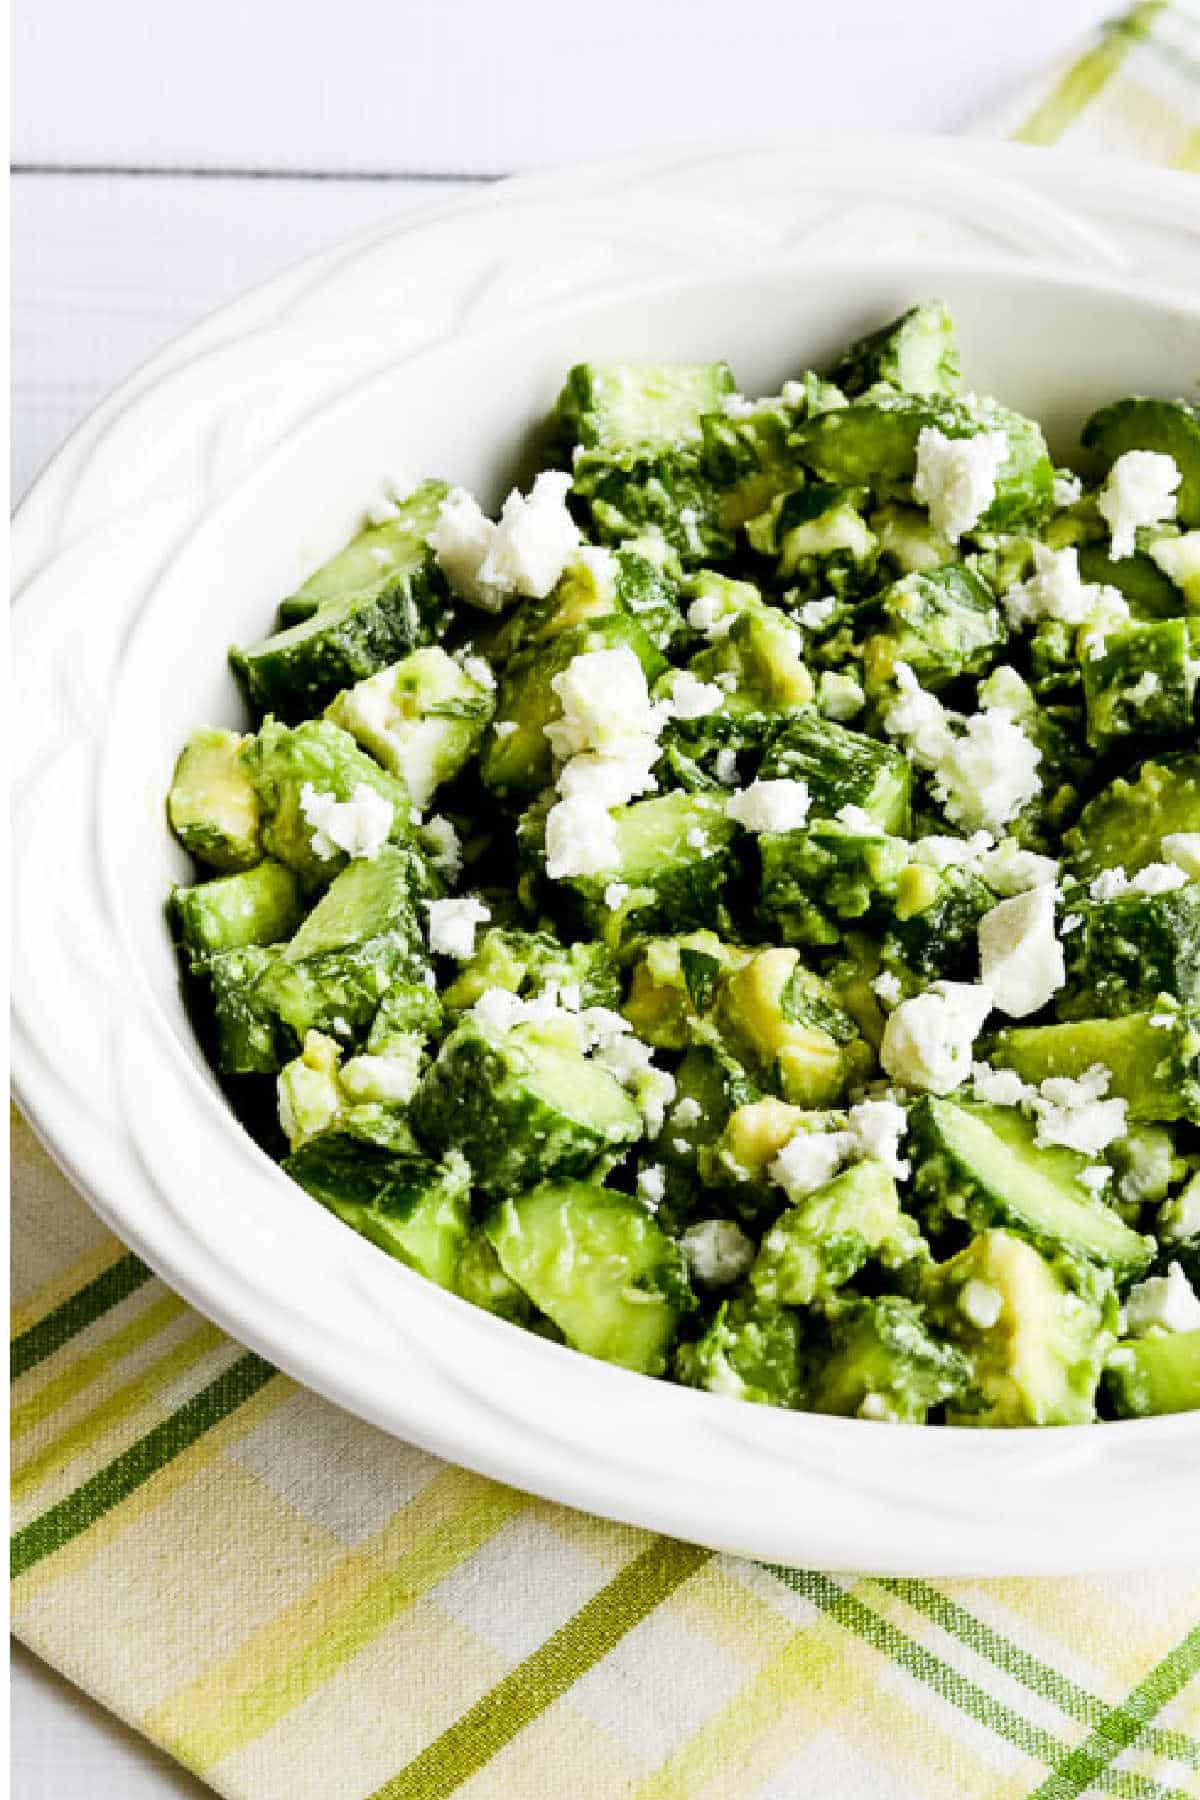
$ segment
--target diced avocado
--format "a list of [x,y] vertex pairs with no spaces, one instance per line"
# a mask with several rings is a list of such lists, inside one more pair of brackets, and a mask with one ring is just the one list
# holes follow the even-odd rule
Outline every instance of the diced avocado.
[[1148,544],[1146,559],[1158,574],[1168,581],[1175,596],[1182,595],[1186,612],[1193,614],[1200,613],[1200,530],[1195,529],[1176,535],[1156,534]]
[[810,791],[812,818],[835,818],[845,805],[860,807],[883,831],[904,837],[908,831],[912,771],[902,751],[821,717],[815,710],[794,715],[781,727],[764,758],[761,770],[762,779],[786,778],[803,780]]
[[948,539],[934,530],[924,509],[889,502],[871,514],[868,523],[878,542],[880,558],[902,575],[931,570],[952,560],[953,548]]
[[1099,470],[1104,474],[1121,455],[1130,450],[1149,450],[1173,457],[1182,479],[1177,494],[1177,518],[1182,527],[1200,526],[1200,407],[1184,400],[1173,401],[1136,397],[1119,401],[1097,411],[1087,421],[1082,436],[1084,446],[1093,452]]
[[641,627],[633,618],[617,613],[562,632],[545,643],[536,644],[514,656],[503,671],[494,720],[483,754],[481,772],[485,785],[502,795],[533,795],[552,779],[553,757],[545,727],[562,716],[562,704],[553,686],[554,678],[565,671],[577,655],[608,649],[630,649],[638,658],[649,682],[653,682],[668,665]]
[[810,481],[775,497],[768,509],[746,523],[746,536],[751,548],[763,556],[776,558],[775,577],[779,582],[793,585],[800,594],[859,587],[874,570],[878,554],[878,543],[859,510],[865,497],[863,489]]
[[470,1220],[470,1171],[463,1157],[451,1149],[439,1163],[417,1155],[402,1155],[338,1132],[315,1139],[283,1160],[284,1170],[306,1191],[377,1246],[438,1285],[453,1290],[462,1247],[466,1242]]
[[577,987],[582,1005],[616,1006],[620,1001],[621,981],[603,944],[583,941],[566,946],[549,932],[532,932],[494,928],[482,933],[473,956],[462,968],[444,994],[445,1005],[453,1011],[471,1007],[489,988],[499,988],[515,993],[540,993],[551,984],[563,990]]
[[702,1159],[701,1173],[706,1183],[713,1186],[759,1184],[766,1181],[768,1166],[798,1130],[823,1131],[838,1115],[812,1111],[773,1097],[762,1098],[753,1093],[747,1097],[735,1096],[735,1108],[729,1115],[711,1153]]
[[196,964],[195,973],[206,980],[211,998],[214,1036],[214,1061],[219,1072],[225,1075],[271,1074],[278,1071],[294,1047],[294,1040],[257,992],[257,984],[279,954],[273,947],[249,946],[205,957]]
[[303,909],[296,877],[283,863],[266,860],[247,870],[187,887],[175,887],[170,902],[181,940],[192,956],[203,956],[258,945],[274,944],[287,937],[301,918]]
[[455,1289],[462,1298],[498,1317],[520,1325],[530,1325],[535,1310],[528,1296],[506,1275],[486,1230],[479,1226],[471,1231],[462,1249],[455,1276]]
[[915,1187],[919,1213],[932,1221],[963,1220],[975,1233],[997,1226],[1016,1233],[1049,1256],[1065,1252],[1112,1269],[1121,1279],[1142,1272],[1153,1254],[1153,1241],[1130,1230],[1113,1211],[1091,1196],[1078,1177],[1090,1165],[1087,1158],[1060,1146],[1038,1147],[1033,1124],[1014,1108],[923,1096],[910,1113],[909,1142],[915,1157]]
[[251,868],[261,858],[258,799],[239,752],[247,740],[235,732],[202,727],[190,734],[176,765],[168,800],[169,823],[184,847],[199,860],[225,873]]
[[[367,1117],[394,1113],[397,1128],[403,1124],[403,1109],[415,1090],[424,1061],[423,1040],[416,1035],[392,1035],[371,1052],[359,1053],[342,1065],[342,1048],[337,1040],[313,1029],[306,1034],[300,1055],[287,1063],[278,1076],[277,1091],[279,1123],[294,1152],[319,1135]],[[386,1130],[363,1132],[374,1141],[416,1149],[410,1133],[405,1125],[396,1135]]]
[[898,661],[909,664],[924,688],[936,692],[964,674],[982,674],[992,665],[1008,634],[993,594],[981,578],[963,563],[948,562],[942,566],[906,576],[884,589],[878,600],[883,622],[882,630],[867,638],[864,648],[864,666],[868,693],[879,693],[892,682]]
[[977,962],[977,934],[979,921],[995,904],[995,896],[976,876],[957,866],[939,870],[922,863],[910,863],[902,870],[889,901],[891,914],[881,947],[883,964],[899,973],[910,972],[926,979],[953,979],[973,973]]
[[1130,876],[1162,857],[1161,840],[1168,834],[1200,832],[1200,752],[1187,751],[1144,762],[1133,780],[1119,777],[1087,804],[1065,841],[1072,860],[1072,871],[1083,880],[1106,868],[1122,867]]
[[392,807],[391,835],[394,841],[411,835],[409,794],[404,784],[358,748],[350,734],[329,720],[307,720],[292,728],[269,718],[241,754],[259,798],[263,817],[262,837],[265,851],[296,871],[309,886],[323,885],[347,863],[344,853],[331,845],[332,854],[320,854],[314,844],[314,827],[304,813],[305,789],[343,803],[352,799],[358,786],[369,787]]
[[422,1081],[412,1105],[411,1116],[418,1134],[432,1145],[459,1147],[470,1162],[477,1185],[491,1195],[506,1196],[549,1176],[583,1174],[605,1154],[634,1142],[643,1135],[643,1119],[636,1105],[605,1069],[536,1024],[519,1024],[506,1033],[489,1032],[469,1015],[450,1033]]
[[680,1383],[726,1397],[792,1409],[803,1404],[799,1373],[803,1326],[798,1312],[762,1307],[747,1297],[721,1302],[703,1335],[695,1341],[679,1346],[674,1370]]
[[824,1340],[811,1343],[805,1362],[805,1407],[816,1412],[904,1422],[923,1422],[931,1409],[955,1400],[968,1391],[970,1368],[959,1350],[933,1337],[925,1325],[920,1306],[900,1297],[854,1300],[828,1318]]
[[822,414],[797,428],[792,438],[799,458],[825,481],[847,485],[868,484],[880,497],[911,500],[919,433],[926,428],[938,429],[948,438],[968,438],[984,432],[1003,432],[1008,441],[1009,455],[997,474],[994,497],[974,527],[975,532],[1009,531],[1040,523],[1052,510],[1054,470],[1039,426],[989,400],[976,403],[911,395],[884,396],[857,401],[846,408]]
[[437,787],[457,774],[476,750],[494,710],[493,694],[437,645],[421,649],[338,695],[326,710],[326,717],[347,731],[361,747],[403,781],[413,804],[425,809]]
[[759,913],[773,936],[788,945],[834,945],[841,941],[843,924],[878,914],[887,896],[892,895],[911,852],[907,843],[880,830],[860,832],[835,820],[818,819],[810,828],[790,832],[761,834],[758,841],[760,870]]
[[797,950],[771,947],[722,977],[716,1016],[717,1027],[734,1054],[763,1085],[799,1107],[819,1107],[835,1104],[870,1075],[875,1058],[848,1014],[838,1004],[829,985],[802,965]]
[[748,1280],[762,1303],[807,1306],[827,1302],[872,1259],[892,1269],[928,1253],[916,1224],[901,1212],[899,1196],[893,1176],[876,1161],[865,1160],[850,1167],[782,1214],[764,1236]]
[[587,449],[620,452],[672,445],[697,435],[702,415],[719,410],[723,397],[735,391],[734,379],[726,363],[717,362],[651,365],[580,363],[571,369],[553,410],[553,430],[561,448],[568,453],[578,444]]
[[880,382],[916,394],[954,395],[959,387],[960,367],[955,325],[948,309],[943,302],[935,301],[915,306],[890,323],[852,343],[832,370],[832,380],[852,399]]
[[1013,1029],[998,1034],[993,1059],[1034,1084],[1059,1075],[1077,1079],[1098,1063],[1110,1072],[1109,1096],[1126,1099],[1130,1119],[1154,1121],[1190,1120],[1200,1124],[1200,1014],[1194,1009],[1177,1009],[1164,999],[1154,1010],[1117,1018],[1083,1019],[1061,1024]]
[[345,1100],[338,1081],[341,1048],[336,1041],[315,1030],[306,1034],[301,1054],[286,1065],[279,1075],[277,1089],[280,1123],[293,1152],[331,1128],[344,1108]]
[[300,597],[317,600],[316,610],[255,646],[231,651],[231,663],[253,707],[292,721],[317,711],[340,690],[388,666],[413,649],[439,637],[448,615],[448,589],[426,540],[448,491],[445,483],[430,480],[399,503],[397,517],[364,530],[305,583]]
[[660,1048],[683,1050],[690,1042],[693,1025],[713,1007],[722,971],[744,959],[745,953],[723,943],[714,932],[699,930],[677,938],[655,938],[646,943],[634,968],[623,1010],[638,1037]]
[[1122,738],[1179,737],[1191,734],[1200,668],[1200,622],[1180,618],[1142,625],[1106,635],[1101,653],[1086,655],[1082,667],[1088,743],[1098,750],[1109,750]]
[[679,721],[676,728],[686,741],[695,735],[697,727],[701,734],[729,708],[775,714],[811,703],[814,683],[804,661],[804,639],[792,620],[778,608],[756,601],[739,606],[728,630],[688,665],[698,679],[730,688],[720,714],[693,721]]
[[1114,1303],[1100,1304],[1078,1292],[1057,1267],[1021,1238],[1003,1230],[989,1230],[976,1237],[964,1250],[929,1273],[924,1287],[931,1322],[965,1352],[972,1370],[971,1392],[948,1405],[947,1421],[952,1424],[1002,1427],[1090,1423],[1096,1417],[1095,1398],[1104,1359],[1113,1342]]
[[486,1229],[504,1273],[557,1325],[572,1348],[644,1374],[663,1375],[681,1314],[692,1302],[682,1253],[641,1204],[627,1196],[589,1183],[559,1180],[503,1201],[486,1221]]
[[357,1036],[369,1025],[388,989],[395,983],[420,981],[429,967],[419,902],[436,891],[421,860],[412,852],[390,844],[375,859],[353,861],[336,878],[259,983],[258,993],[300,1038],[314,1028],[343,1040]]
[[[727,817],[723,796],[675,791],[613,809],[618,858],[601,875],[572,877],[562,884],[578,894],[585,917],[597,931],[613,930],[651,932],[706,927],[720,932],[727,919],[723,891],[734,869],[731,846],[739,828]],[[616,881],[631,890],[617,916],[606,906],[605,890]]]
[[1121,1344],[1109,1354],[1104,1380],[1105,1395],[1119,1418],[1137,1418],[1200,1409],[1200,1329],[1145,1337]]
[[1056,1005],[1060,1018],[1116,1017],[1153,1008],[1158,995],[1168,994],[1187,1005],[1200,1005],[1200,883],[1194,883],[1153,895],[1133,891],[1104,902],[1072,902],[1072,910],[1082,922],[1064,938],[1069,986]]

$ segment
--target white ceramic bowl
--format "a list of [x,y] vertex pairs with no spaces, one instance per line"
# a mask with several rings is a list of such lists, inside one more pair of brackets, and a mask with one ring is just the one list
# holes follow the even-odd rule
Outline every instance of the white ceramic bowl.
[[[1041,167],[1066,182],[1072,166],[910,141],[899,144],[792,143],[749,152],[646,160],[516,184],[307,263],[190,332],[105,404],[44,475],[18,519],[17,693],[22,705],[16,846],[14,1062],[21,1100],[56,1154],[113,1229],[195,1305],[299,1379],[374,1423],[456,1461],[559,1500],[716,1546],[786,1563],[893,1572],[1043,1572],[1195,1557],[1200,1551],[1200,1415],[1090,1428],[976,1434],[780,1413],[652,1382],[582,1357],[491,1319],[391,1262],[303,1195],[243,1134],[202,1062],[183,1011],[162,900],[187,865],[166,831],[162,801],[181,737],[192,723],[242,717],[223,649],[262,634],[276,601],[346,537],[385,472],[446,473],[496,502],[569,363],[585,356],[729,357],[746,392],[764,391],[921,295],[944,294],[958,315],[971,383],[1037,415],[1064,456],[1093,405],[1131,390],[1178,394],[1200,374],[1200,303],[1126,280],[1121,236],[1052,196]],[[1178,183],[1126,175],[1130,215],[1186,237]]]

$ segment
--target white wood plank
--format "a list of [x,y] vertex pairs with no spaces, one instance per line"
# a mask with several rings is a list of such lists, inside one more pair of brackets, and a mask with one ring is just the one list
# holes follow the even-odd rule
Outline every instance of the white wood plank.
[[173,177],[146,179],[89,175],[85,177],[16,176],[12,185],[13,297],[12,344],[13,419],[12,486],[18,496],[59,443],[113,385],[163,343],[212,308],[299,258],[358,230],[459,190],[457,184],[418,182],[302,182]]
[[1113,11],[1113,0],[839,0],[807,5],[781,0],[609,0],[587,7],[550,0],[406,0],[340,0],[338,7],[297,6],[290,0],[104,0],[19,0],[15,9],[14,155],[17,161],[342,170],[497,172],[666,142],[728,139],[805,125],[956,129],[1024,83],[1081,33]]

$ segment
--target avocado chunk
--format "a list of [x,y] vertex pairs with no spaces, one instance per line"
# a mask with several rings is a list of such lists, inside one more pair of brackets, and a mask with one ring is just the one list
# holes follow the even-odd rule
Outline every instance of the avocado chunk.
[[990,668],[1007,640],[1007,628],[989,586],[965,564],[949,561],[945,565],[909,574],[887,587],[872,604],[882,615],[879,631],[869,636],[864,647],[864,666],[868,693],[879,693],[892,683],[897,662],[909,664],[924,688],[936,692],[965,674],[982,674]]
[[1114,1300],[1099,1301],[1080,1293],[1063,1268],[1049,1261],[1024,1240],[1002,1229],[983,1232],[955,1257],[929,1271],[924,1291],[931,1322],[965,1353],[972,1369],[972,1390],[947,1406],[948,1424],[1001,1427],[1089,1423],[1096,1418],[1095,1398],[1104,1360],[1113,1342]]
[[793,1409],[803,1405],[800,1378],[800,1360],[804,1331],[798,1312],[763,1306],[750,1297],[742,1296],[721,1303],[700,1338],[680,1346],[676,1354],[675,1373],[680,1383],[730,1398]]
[[182,943],[195,958],[251,946],[273,944],[287,937],[302,916],[302,905],[297,881],[291,870],[278,862],[266,860],[247,870],[190,886],[175,887],[171,897],[171,907]]
[[928,1254],[917,1225],[901,1212],[899,1195],[893,1177],[880,1163],[867,1159],[848,1168],[781,1215],[764,1236],[748,1281],[762,1303],[804,1306],[826,1303],[872,1259],[892,1269]]
[[997,1035],[992,1058],[998,1065],[1014,1069],[1024,1080],[1036,1083],[1058,1075],[1077,1079],[1098,1063],[1110,1072],[1109,1096],[1126,1100],[1131,1121],[1171,1121],[1182,1118],[1200,1124],[1200,1016],[1195,1009],[1177,1008],[1165,1000],[1156,1009],[1119,1018],[1083,1019],[1061,1024],[1007,1030]]
[[1168,834],[1200,832],[1200,752],[1187,751],[1144,762],[1133,779],[1117,777],[1082,809],[1077,825],[1065,836],[1073,872],[1084,880],[1107,868],[1122,867],[1130,876],[1162,857],[1162,838]]
[[[719,932],[728,920],[723,891],[735,868],[731,847],[739,828],[726,815],[724,798],[704,793],[688,793],[678,790],[612,809],[617,847],[617,860],[602,875],[570,877],[562,885],[576,893],[584,919],[600,933],[672,932],[705,927]],[[612,883],[620,883],[630,890],[617,914],[608,908],[604,894]]]
[[362,748],[402,781],[412,802],[421,809],[427,807],[437,787],[454,777],[466,764],[479,744],[495,707],[491,692],[437,645],[421,649],[335,697],[325,716],[350,734]]
[[896,319],[852,343],[835,366],[830,377],[851,399],[880,383],[914,394],[955,395],[960,384],[960,364],[955,326],[947,306],[938,300],[912,307]]
[[923,1422],[933,1408],[953,1401],[967,1392],[970,1378],[969,1364],[958,1349],[934,1337],[927,1327],[920,1306],[908,1300],[890,1295],[874,1299],[856,1299],[829,1316],[822,1336],[809,1344],[804,1377],[806,1407],[814,1412],[914,1423]]
[[1088,743],[1097,750],[1110,750],[1123,738],[1183,737],[1192,730],[1200,665],[1200,621],[1177,618],[1137,626],[1106,635],[1100,655],[1089,654],[1082,665]]
[[476,1184],[489,1194],[505,1197],[552,1175],[582,1175],[605,1154],[621,1149],[643,1136],[641,1112],[612,1076],[548,1029],[529,1022],[504,1032],[487,1031],[470,1015],[450,1033],[424,1077],[413,1102],[411,1116],[418,1135],[436,1147],[458,1146],[470,1162]]
[[844,924],[884,916],[910,855],[908,844],[880,830],[860,831],[834,820],[818,820],[810,828],[784,833],[763,833],[759,838],[759,913],[772,935],[787,945],[831,946],[841,942]]
[[552,985],[560,990],[577,988],[582,1006],[617,1006],[620,1000],[622,982],[604,945],[583,940],[566,946],[549,931],[535,932],[492,928],[481,934],[474,956],[461,967],[457,976],[444,993],[445,1006],[453,1011],[469,1009],[488,989],[498,988],[514,993],[539,993]]
[[834,1105],[870,1075],[875,1056],[825,981],[802,965],[798,952],[784,947],[761,950],[722,978],[716,1012],[716,1029],[733,1054],[763,1086],[801,1108]]
[[324,1206],[384,1251],[436,1284],[453,1290],[460,1257],[469,1230],[470,1172],[462,1156],[450,1150],[439,1163],[418,1155],[403,1155],[340,1132],[319,1136],[283,1160],[286,1173]]
[[1200,1329],[1145,1337],[1122,1343],[1110,1352],[1104,1376],[1104,1394],[1118,1418],[1137,1418],[1200,1409]]
[[[777,494],[795,487],[800,473],[790,442],[791,429],[810,411],[809,398],[796,394],[796,384],[790,384],[787,403],[781,397],[740,404],[731,411],[708,412],[701,420],[702,466],[715,495],[714,513],[719,524],[727,529],[741,526],[765,509]],[[844,403],[842,396],[826,384],[822,392],[812,396],[818,407]]]
[[1188,1006],[1200,1005],[1200,883],[1151,894],[1128,892],[1108,901],[1070,903],[1082,923],[1066,937],[1068,990],[1057,1002],[1060,1018],[1115,1017],[1151,1009],[1158,996],[1165,993]]
[[946,1221],[963,1220],[974,1233],[997,1226],[1024,1238],[1049,1257],[1064,1252],[1111,1269],[1122,1280],[1146,1269],[1154,1251],[1154,1241],[1129,1229],[1115,1212],[1091,1196],[1079,1179],[1090,1159],[1060,1146],[1037,1146],[1034,1125],[1014,1108],[923,1096],[910,1113],[910,1143],[915,1159],[915,1190],[918,1212],[936,1227]]
[[299,1038],[314,1028],[344,1041],[360,1036],[370,1024],[388,989],[395,983],[421,982],[429,969],[419,903],[436,892],[424,863],[410,850],[388,844],[375,859],[352,861],[335,879],[259,982],[257,993]]
[[394,663],[409,651],[440,636],[449,615],[448,589],[426,540],[449,490],[444,482],[429,481],[398,504],[397,517],[359,532],[347,546],[309,578],[300,592],[301,603],[316,600],[315,609],[257,645],[230,651],[230,662],[253,708],[292,721],[320,710],[340,690]]
[[810,791],[812,817],[834,819],[847,804],[860,808],[885,832],[905,837],[910,821],[911,767],[901,751],[887,744],[821,717],[815,710],[794,714],[782,725],[763,759],[761,779],[802,779]]
[[1148,450],[1172,456],[1182,477],[1177,496],[1177,519],[1182,526],[1200,526],[1200,407],[1184,400],[1170,401],[1135,396],[1097,410],[1087,421],[1081,438],[1086,448],[1093,452],[1102,474],[1123,454],[1132,449]]
[[353,800],[360,785],[369,788],[393,809],[389,836],[395,841],[411,837],[410,802],[407,787],[360,750],[348,732],[329,720],[307,720],[293,728],[269,718],[241,754],[257,793],[263,816],[262,839],[266,852],[292,868],[310,888],[323,885],[347,863],[346,854],[332,844],[317,845],[318,834],[304,809],[314,796],[331,796],[339,803]]
[[639,1037],[659,1048],[683,1051],[691,1041],[695,1025],[713,1008],[722,971],[745,960],[745,953],[722,942],[713,932],[701,930],[675,938],[657,938],[647,941],[634,967],[623,1011]]
[[530,1326],[535,1319],[535,1308],[527,1295],[505,1273],[486,1230],[479,1225],[471,1230],[462,1248],[455,1275],[455,1291],[464,1299],[497,1317],[519,1325]]
[[177,762],[168,799],[168,814],[173,831],[184,847],[199,860],[225,873],[248,869],[261,859],[258,797],[238,753],[248,740],[236,733],[211,727],[192,731]]
[[561,1330],[569,1347],[623,1367],[652,1375],[663,1375],[681,1314],[692,1304],[682,1253],[641,1204],[620,1193],[584,1182],[559,1180],[502,1201],[484,1225],[503,1272]]

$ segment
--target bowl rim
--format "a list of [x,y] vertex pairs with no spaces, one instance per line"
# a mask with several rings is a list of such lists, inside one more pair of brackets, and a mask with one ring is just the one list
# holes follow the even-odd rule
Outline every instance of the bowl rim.
[[[330,1399],[429,1449],[503,1480],[560,1501],[702,1541],[713,1541],[710,1504],[688,1504],[686,1496],[643,1495],[631,1511],[621,1474],[590,1468],[584,1481],[576,1475],[530,1478],[527,1443],[515,1431],[508,1442],[494,1434],[488,1449],[474,1455],[457,1430],[443,1431],[433,1417],[402,1417],[355,1387],[316,1346],[307,1351],[257,1316],[252,1317],[186,1267],[163,1255],[159,1240],[123,1209],[109,1179],[96,1176],[96,1157],[81,1152],[61,1111],[50,1104],[32,1066],[29,1047],[20,1028],[14,1031],[14,1083],[19,1100],[38,1133],[107,1223],[179,1292],[238,1339]],[[720,1427],[742,1441],[750,1427],[745,1403],[653,1382],[570,1351],[534,1337],[511,1328],[385,1258],[318,1208],[313,1209],[332,1247],[335,1237],[343,1259],[368,1286],[377,1288],[379,1275],[400,1286],[417,1312],[453,1308],[445,1317],[471,1326],[505,1365],[517,1360],[538,1371],[568,1370],[572,1387],[587,1382],[601,1404],[621,1412],[650,1390],[703,1427]],[[1106,292],[1157,308],[1179,309],[1200,327],[1200,302],[1192,294],[1120,275],[976,254],[929,256],[923,259],[933,275],[940,268],[1058,287]],[[151,991],[119,901],[120,883],[101,832],[99,845],[104,889],[126,955],[151,1002],[156,1038],[166,1037],[191,1100],[203,1089],[210,1112],[225,1130],[231,1125],[262,1166],[261,1173],[294,1200],[296,1191],[276,1164],[253,1144],[211,1082],[204,1079]],[[951,1427],[900,1426],[898,1443],[928,1445],[932,1438],[953,1447],[969,1444],[972,1460],[1007,1464],[1016,1442],[1033,1440],[1072,1462],[1075,1445],[1086,1445],[1088,1462],[1095,1460],[1097,1435],[1111,1439],[1115,1425],[1098,1434],[1093,1426],[1059,1427],[1049,1434],[1029,1427],[1006,1433],[982,1433]],[[891,1570],[906,1567],[928,1571],[974,1573],[982,1568],[1063,1571],[1061,1550],[1042,1557],[1034,1545],[1016,1561],[998,1561],[958,1547],[932,1558],[921,1551],[911,1563],[897,1557],[894,1544],[881,1562],[869,1552],[854,1566]],[[130,659],[176,569],[205,534],[220,534],[233,495],[226,494],[209,507],[175,549],[129,639],[118,683],[130,680]],[[863,1439],[862,1421],[807,1414],[776,1414],[766,1421],[767,1408],[753,1408],[757,1421],[749,1435],[778,1436],[777,1424],[802,1422],[807,1447],[838,1456],[849,1442]],[[17,518],[36,494],[41,502],[67,454],[104,410],[172,361],[175,350],[210,328],[215,318],[236,312],[246,296],[205,320],[147,363],[80,427],[37,480]],[[553,199],[578,171],[565,175],[535,175],[415,216],[421,224],[474,213],[506,191],[548,191]],[[1196,1440],[1200,1416],[1177,1415],[1166,1418],[1120,1422],[1121,1439],[1172,1446]],[[361,400],[361,383],[356,384],[282,436],[271,449],[267,463],[302,436],[326,429],[331,409],[352,408]],[[844,1567],[845,1530],[837,1525],[821,1531],[811,1522],[799,1555]],[[807,259],[805,266],[842,274],[865,265],[878,270],[880,257],[850,252]],[[754,1553],[795,1561],[796,1544],[776,1526],[755,1541]],[[259,297],[305,271],[337,259],[342,248],[305,261],[251,292]],[[623,287],[620,294],[694,289],[704,277],[687,276]],[[97,783],[102,805],[111,798],[113,735],[106,729]],[[592,303],[575,295],[549,311],[555,316],[575,315]],[[455,356],[461,340],[420,352],[414,362]],[[511,325],[468,334],[485,345],[489,337],[512,340]],[[385,226],[357,235],[352,245],[387,237],[397,228]],[[588,163],[584,168],[591,178],[614,165]],[[647,160],[635,157],[618,162],[622,172]],[[783,258],[774,266],[782,274],[795,265]],[[372,383],[393,378],[387,371],[368,378]],[[763,278],[766,264],[746,280]],[[720,1547],[738,1548],[737,1541],[726,1541]],[[1081,1566],[1092,1566],[1089,1552]]]

